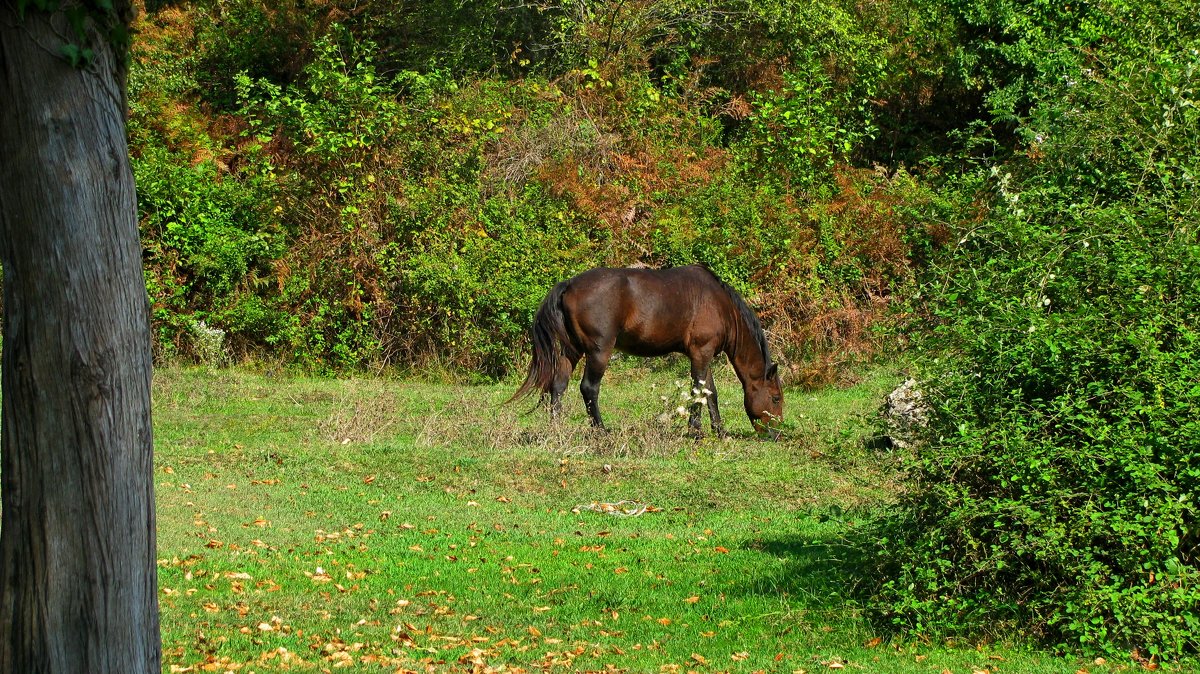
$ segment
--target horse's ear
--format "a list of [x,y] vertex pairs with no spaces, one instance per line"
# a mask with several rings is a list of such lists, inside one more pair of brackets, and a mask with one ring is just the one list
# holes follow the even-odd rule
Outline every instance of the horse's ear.
[[772,380],[778,377],[778,368],[776,363],[771,363],[766,371],[765,378],[768,380]]

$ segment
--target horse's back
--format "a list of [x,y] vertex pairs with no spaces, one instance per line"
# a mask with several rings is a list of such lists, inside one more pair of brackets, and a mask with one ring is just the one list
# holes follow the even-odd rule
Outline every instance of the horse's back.
[[564,296],[568,296],[580,304],[607,306],[615,309],[618,304],[627,313],[634,312],[679,311],[683,304],[694,304],[698,298],[705,299],[720,287],[719,281],[705,268],[697,264],[660,270],[643,268],[596,268],[583,272],[570,280]]
[[721,313],[721,286],[711,272],[697,265],[660,270],[633,268],[598,268],[584,272],[570,280],[563,294],[563,309],[582,350],[589,351],[614,347],[632,354],[649,356],[675,352],[686,352],[690,343],[698,338],[711,341],[723,334],[724,326],[716,324]]

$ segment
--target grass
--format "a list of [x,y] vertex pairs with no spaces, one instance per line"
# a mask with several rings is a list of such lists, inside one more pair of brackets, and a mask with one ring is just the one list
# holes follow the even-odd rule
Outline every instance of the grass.
[[[853,389],[788,393],[786,439],[772,444],[752,439],[734,378],[721,372],[723,414],[735,438],[686,440],[684,420],[672,414],[681,384],[662,371],[622,366],[607,377],[601,399],[612,433],[588,431],[577,393],[567,398],[568,419],[556,425],[527,403],[503,406],[512,385],[463,387],[406,380],[273,378],[240,371],[161,369],[155,379],[156,469],[164,671],[442,671],[817,672],[838,669],[875,672],[1108,672],[1114,667],[1001,646],[960,646],[891,640],[872,626],[853,598],[859,557],[872,552],[850,542],[872,510],[885,505],[899,487],[887,453],[869,447],[870,416],[900,377],[887,369],[871,372]],[[640,516],[618,516],[603,510],[623,501],[650,507]]]

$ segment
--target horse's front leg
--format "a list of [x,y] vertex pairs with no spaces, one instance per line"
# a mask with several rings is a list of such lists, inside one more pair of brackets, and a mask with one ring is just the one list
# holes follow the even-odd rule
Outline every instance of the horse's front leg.
[[702,406],[706,403],[709,411],[710,419],[714,433],[720,437],[725,435],[721,422],[711,364],[711,358],[701,358],[692,358],[691,377],[691,403],[689,407],[689,429],[691,434],[697,438],[703,437],[701,417]]
[[611,351],[587,353],[583,376],[580,386],[580,390],[593,426],[603,430],[604,426],[598,405],[598,399],[601,380],[605,372],[611,355]]
[[723,426],[720,416],[717,391],[711,366],[708,369],[706,381],[706,388],[711,392],[707,397],[707,404],[713,433],[718,437],[725,438],[727,434]]

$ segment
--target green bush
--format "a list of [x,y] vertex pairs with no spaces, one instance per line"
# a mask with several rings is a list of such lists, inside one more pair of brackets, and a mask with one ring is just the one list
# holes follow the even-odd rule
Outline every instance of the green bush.
[[132,162],[138,189],[142,235],[147,241],[147,283],[160,340],[172,352],[180,345],[179,339],[196,318],[205,318],[219,306],[237,302],[241,296],[255,292],[254,286],[272,274],[272,262],[282,253],[284,242],[272,209],[272,191],[268,183],[249,176],[223,175],[213,159],[191,165],[187,158],[150,145]]
[[932,633],[1022,633],[1074,648],[1170,657],[1200,648],[1200,349],[1200,233],[1197,229],[1196,179],[1200,174],[1200,113],[1193,102],[1200,87],[1200,40],[1179,35],[1150,8],[1125,28],[1145,39],[1114,35],[1108,50],[1092,54],[1095,65],[1061,79],[1016,132],[1025,142],[1023,159],[960,182],[961,189],[990,191],[993,211],[978,225],[962,232],[957,254],[931,291],[941,323],[924,373],[935,410],[924,444],[910,460],[911,486],[881,531],[884,581],[877,596],[883,616],[897,626]]
[[787,189],[810,189],[833,178],[832,169],[838,161],[850,156],[863,137],[871,133],[870,128],[856,130],[843,109],[848,102],[839,100],[831,80],[817,64],[809,62],[806,70],[783,72],[783,86],[778,90],[753,95],[750,131],[740,151],[751,155],[750,163],[773,179],[782,180]]
[[[1200,542],[1196,529],[1200,479],[1200,335],[1195,331],[1196,302],[1178,299],[1200,280],[1200,247],[1193,241],[1165,247],[1156,240],[1159,232],[1131,231],[1127,219],[1096,223],[1121,233],[1069,240],[1024,269],[1023,295],[1011,295],[1015,285],[998,288],[994,279],[960,291],[942,339],[955,346],[954,356],[927,369],[930,397],[939,402],[927,439],[910,467],[912,484],[888,527],[884,545],[891,563],[883,594],[887,615],[898,625],[919,631],[965,633],[1017,630],[1036,637],[1097,650],[1137,647],[1154,654],[1175,655],[1195,649],[1200,606]],[[1029,247],[1046,233],[1028,231],[1009,221],[1003,231],[976,232],[993,245]]]

